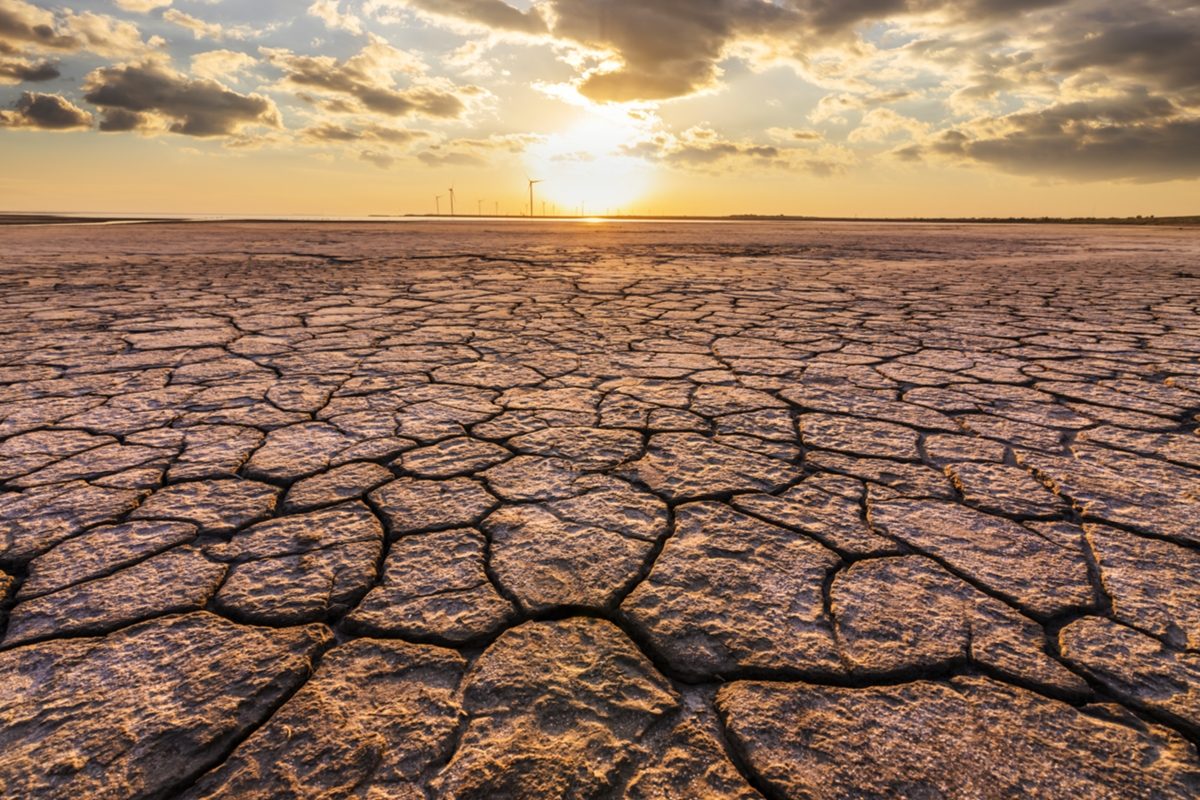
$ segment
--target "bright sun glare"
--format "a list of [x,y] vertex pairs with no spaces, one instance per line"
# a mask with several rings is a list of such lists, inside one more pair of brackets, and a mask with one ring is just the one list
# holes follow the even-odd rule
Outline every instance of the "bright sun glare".
[[553,213],[555,206],[560,214],[619,213],[634,213],[632,206],[645,196],[652,183],[653,167],[645,161],[622,152],[622,147],[634,144],[643,134],[630,119],[590,116],[564,131],[548,136],[544,141],[528,149],[525,162],[531,178],[545,181],[538,186],[537,214],[542,213],[541,200],[547,202],[547,213]]

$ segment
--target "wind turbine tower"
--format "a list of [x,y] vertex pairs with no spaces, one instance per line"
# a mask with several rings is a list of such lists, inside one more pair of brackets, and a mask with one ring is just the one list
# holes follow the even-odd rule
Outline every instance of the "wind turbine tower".
[[529,214],[531,218],[535,215],[534,197],[534,186],[545,181],[543,180],[538,180],[528,179],[529,187]]
[[450,215],[453,216],[455,215],[455,190],[453,186],[449,188],[450,211]]
[[439,216],[441,215],[440,210],[440,201],[443,196],[435,196],[436,210],[436,215]]

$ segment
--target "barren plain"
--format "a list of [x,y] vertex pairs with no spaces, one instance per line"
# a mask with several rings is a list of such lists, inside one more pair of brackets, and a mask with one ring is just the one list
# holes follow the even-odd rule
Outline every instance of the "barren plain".
[[219,224],[5,228],[0,236],[0,791],[11,798],[1004,798],[1193,798],[1200,788],[1200,232],[1168,229],[832,224],[412,224]]

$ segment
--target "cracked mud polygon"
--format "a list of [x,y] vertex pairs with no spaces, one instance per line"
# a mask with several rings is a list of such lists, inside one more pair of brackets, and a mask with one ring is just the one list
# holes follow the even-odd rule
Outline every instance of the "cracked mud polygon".
[[12,798],[763,798],[934,797],[1190,798],[1200,790],[1200,242],[1194,232],[1164,229],[836,224],[386,225],[225,224],[5,229],[0,326],[0,787]]

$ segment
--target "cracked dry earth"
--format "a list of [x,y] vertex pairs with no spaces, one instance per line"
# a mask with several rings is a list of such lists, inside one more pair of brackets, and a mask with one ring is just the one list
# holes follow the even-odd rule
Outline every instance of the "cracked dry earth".
[[0,326],[0,794],[15,798],[753,798],[934,797],[1191,798],[1200,789],[1200,235],[1168,230],[837,225],[171,225],[3,230]]

